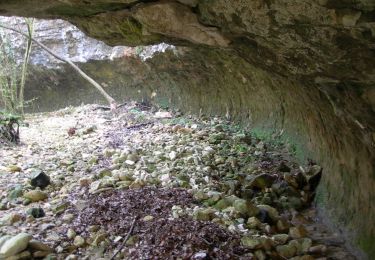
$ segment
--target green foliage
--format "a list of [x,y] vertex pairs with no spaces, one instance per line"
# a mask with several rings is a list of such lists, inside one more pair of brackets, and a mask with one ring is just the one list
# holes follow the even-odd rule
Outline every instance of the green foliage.
[[131,43],[136,44],[142,41],[142,35],[143,37],[142,28],[142,24],[141,24],[136,20],[133,18],[126,18],[128,19],[124,19],[119,28],[121,32],[127,41],[127,42]]
[[25,22],[27,27],[29,37],[26,45],[26,49],[24,55],[23,61],[20,65],[17,62],[16,56],[10,42],[5,33],[0,36],[0,93],[2,105],[3,105],[6,112],[16,114],[23,116],[25,103],[24,98],[24,89],[26,80],[28,63],[29,61],[32,43],[31,39],[33,31],[33,20],[25,18]]
[[19,115],[15,115],[2,110],[0,110],[0,143],[5,142],[18,143],[19,141],[19,125],[21,118]]
[[18,115],[16,115],[11,113],[5,112],[7,111],[0,110],[0,124],[3,125],[8,124],[13,121],[20,121],[21,119],[22,118]]

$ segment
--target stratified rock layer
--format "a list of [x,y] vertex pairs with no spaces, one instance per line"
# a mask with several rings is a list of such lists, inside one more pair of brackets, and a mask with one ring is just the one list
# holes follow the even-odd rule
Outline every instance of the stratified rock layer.
[[[373,206],[375,185],[375,154],[374,150],[375,134],[375,54],[374,50],[375,34],[375,6],[373,1],[366,0],[354,1],[249,1],[202,0],[192,1],[44,1],[28,1],[14,0],[0,3],[2,15],[18,15],[68,19],[89,34],[112,45],[132,45],[157,43],[161,41],[190,47],[185,49],[179,49],[179,56],[169,53],[143,63],[136,59],[122,59],[112,62],[93,62],[82,66],[99,80],[108,83],[109,89],[118,99],[134,97],[148,99],[156,93],[155,101],[178,106],[187,111],[227,115],[262,128],[281,130],[294,142],[302,146],[306,156],[317,160],[325,167],[317,201],[333,222],[346,230],[354,242],[370,256],[374,257],[375,211]],[[87,89],[81,80],[70,81],[76,76],[67,70],[68,76],[64,78],[56,72],[53,77],[66,87],[63,91],[66,99],[62,100],[60,92],[53,91],[47,76],[44,84],[51,87],[49,91],[45,91],[38,103],[42,107],[52,100],[63,105],[81,100],[92,101],[98,99],[95,93]]]

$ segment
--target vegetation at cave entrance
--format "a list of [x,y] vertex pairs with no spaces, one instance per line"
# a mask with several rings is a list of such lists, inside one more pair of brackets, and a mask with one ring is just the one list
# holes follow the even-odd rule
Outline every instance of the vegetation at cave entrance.
[[24,99],[24,93],[29,61],[32,45],[31,39],[33,32],[33,19],[24,18],[27,29],[28,40],[26,43],[24,55],[22,62],[18,62],[13,48],[12,47],[11,43],[6,34],[2,34],[0,37],[0,91],[1,103],[3,107],[0,111],[0,141],[17,143],[19,140],[19,121],[24,115],[24,108],[26,103]]

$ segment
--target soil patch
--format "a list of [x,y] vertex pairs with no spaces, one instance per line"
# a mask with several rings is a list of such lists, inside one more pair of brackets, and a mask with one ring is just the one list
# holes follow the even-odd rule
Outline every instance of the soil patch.
[[[178,257],[183,259],[194,258],[200,259],[200,257],[206,258],[233,259],[246,252],[240,245],[240,238],[214,223],[210,222],[196,221],[186,217],[175,219],[171,217],[171,210],[174,205],[187,206],[192,206],[197,203],[187,191],[182,189],[164,189],[149,187],[138,189],[110,191],[92,195],[87,195],[79,199],[84,199],[88,206],[79,212],[76,208],[68,210],[77,215],[71,227],[84,237],[90,236],[89,227],[97,225],[111,235],[125,236],[130,228],[133,217],[137,218],[133,233],[138,242],[131,246],[126,247],[126,256],[133,259],[168,259]],[[144,216],[153,216],[153,220],[143,221]],[[111,249],[118,247],[122,243],[112,244]]]

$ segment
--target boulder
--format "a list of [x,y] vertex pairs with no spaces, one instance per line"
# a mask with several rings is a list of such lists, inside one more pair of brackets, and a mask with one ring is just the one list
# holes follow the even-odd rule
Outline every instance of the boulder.
[[32,238],[32,236],[26,233],[21,233],[13,237],[8,240],[1,246],[0,251],[0,259],[2,258],[6,258],[12,256],[13,256],[21,252],[27,248],[29,242]]

